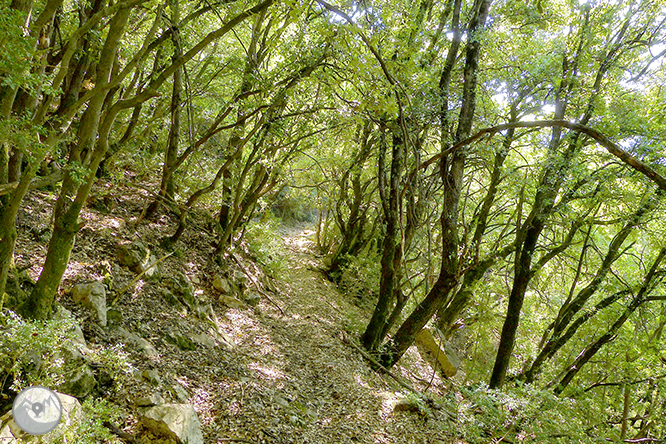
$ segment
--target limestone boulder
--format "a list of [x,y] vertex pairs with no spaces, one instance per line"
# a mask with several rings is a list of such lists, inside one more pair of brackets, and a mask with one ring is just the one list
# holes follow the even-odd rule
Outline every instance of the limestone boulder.
[[158,355],[157,351],[151,342],[141,337],[134,333],[132,333],[123,328],[117,328],[115,331],[127,344],[135,347],[147,357],[150,358],[154,357]]
[[201,425],[197,415],[192,406],[188,404],[164,404],[164,405],[152,407],[143,412],[141,422],[146,429],[157,435],[163,436],[168,439],[172,439],[181,444],[203,444],[203,437],[201,429]]
[[82,283],[74,285],[71,292],[74,302],[79,303],[91,310],[95,313],[100,325],[107,326],[106,290],[103,283],[98,281],[94,282]]
[[215,289],[220,292],[224,294],[229,294],[231,291],[231,287],[227,279],[224,278],[218,274],[216,274],[213,279],[212,284]]
[[251,306],[257,306],[259,303],[261,299],[261,295],[257,292],[253,291],[251,291],[244,294],[243,298],[246,303]]
[[120,245],[118,252],[118,259],[120,263],[136,273],[141,273],[145,272],[145,275],[149,277],[157,273],[156,258],[147,246],[141,242],[137,241],[131,243]]
[[165,281],[167,286],[174,295],[185,305],[191,310],[195,310],[197,303],[194,294],[195,290],[193,285],[188,277],[183,272],[177,272],[166,278]]

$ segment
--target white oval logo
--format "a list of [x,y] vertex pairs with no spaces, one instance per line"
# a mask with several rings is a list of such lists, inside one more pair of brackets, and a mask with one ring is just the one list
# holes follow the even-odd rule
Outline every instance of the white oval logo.
[[59,424],[62,414],[62,404],[56,393],[46,387],[38,386],[33,386],[22,390],[13,402],[12,411],[14,421],[22,430],[29,434],[36,435],[42,435],[51,431]]

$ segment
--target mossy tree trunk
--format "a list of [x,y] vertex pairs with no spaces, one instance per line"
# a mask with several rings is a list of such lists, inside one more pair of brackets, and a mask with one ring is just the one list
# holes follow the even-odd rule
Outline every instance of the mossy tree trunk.
[[[52,305],[62,277],[66,269],[79,227],[78,216],[85,203],[95,178],[96,170],[101,160],[96,140],[103,108],[108,94],[97,94],[92,97],[88,106],[81,119],[77,142],[70,152],[70,162],[88,166],[88,174],[82,184],[74,177],[71,170],[66,174],[60,194],[54,209],[54,225],[45,262],[39,278],[33,290],[21,308],[21,314],[36,319],[50,318]],[[117,52],[131,9],[123,8],[118,11],[111,20],[107,37],[97,66],[96,85],[102,85],[109,82]],[[77,196],[72,200],[71,195]]]

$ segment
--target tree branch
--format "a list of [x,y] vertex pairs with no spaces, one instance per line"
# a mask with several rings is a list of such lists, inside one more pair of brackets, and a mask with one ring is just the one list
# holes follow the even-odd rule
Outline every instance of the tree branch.
[[444,152],[436,155],[421,164],[421,168],[426,168],[430,165],[439,161],[442,157],[450,154],[480,139],[486,135],[492,136],[496,133],[513,128],[531,128],[562,127],[585,134],[592,138],[613,155],[632,168],[644,175],[657,184],[660,189],[666,191],[666,179],[651,167],[628,153],[602,133],[595,129],[588,126],[572,122],[561,120],[545,120],[543,121],[534,121],[514,122],[506,123],[482,129],[473,135],[457,143]]

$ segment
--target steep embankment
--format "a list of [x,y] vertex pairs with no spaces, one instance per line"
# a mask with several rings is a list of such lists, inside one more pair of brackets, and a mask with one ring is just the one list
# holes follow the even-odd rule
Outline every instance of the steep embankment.
[[[241,442],[258,443],[427,443],[450,442],[447,432],[450,426],[441,411],[392,411],[401,388],[390,379],[373,371],[358,351],[343,340],[347,337],[354,339],[368,316],[351,303],[318,271],[319,261],[311,251],[313,232],[304,227],[281,228],[284,264],[276,279],[265,276],[257,265],[244,256],[240,245],[234,257],[220,265],[213,260],[210,234],[202,226],[190,228],[176,252],[159,264],[159,272],[149,278],[145,274],[124,293],[119,293],[138,276],[119,261],[120,246],[140,242],[150,248],[157,259],[168,254],[157,247],[160,238],[174,229],[166,215],[135,226],[143,205],[131,189],[117,193],[106,192],[105,197],[91,203],[97,210],[87,209],[83,215],[86,225],[78,238],[58,302],[73,313],[81,324],[87,345],[92,351],[123,343],[132,371],[118,384],[100,376],[106,370],[95,368],[98,384],[92,393],[112,400],[126,412],[118,426],[139,442],[167,442],[141,426],[142,409],[139,404],[179,403],[192,405],[200,420],[205,443]],[[34,193],[22,213],[22,229],[16,262],[37,278],[45,237],[38,227],[48,226],[46,209],[53,197],[42,193]],[[102,328],[92,312],[74,303],[68,291],[74,284],[94,280],[107,283],[108,326]],[[441,381],[411,353],[405,359],[413,370],[395,369],[420,389],[430,385],[441,390]]]

